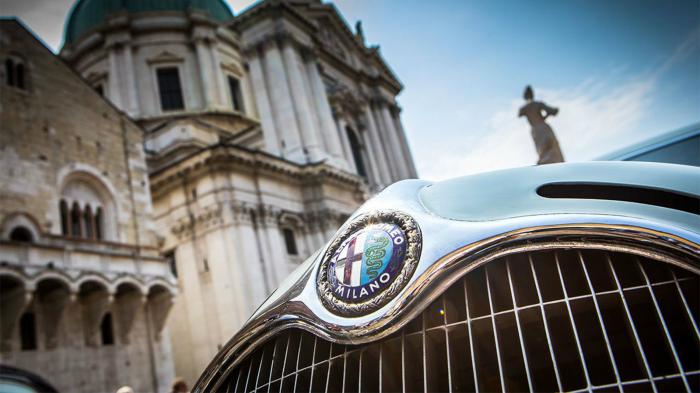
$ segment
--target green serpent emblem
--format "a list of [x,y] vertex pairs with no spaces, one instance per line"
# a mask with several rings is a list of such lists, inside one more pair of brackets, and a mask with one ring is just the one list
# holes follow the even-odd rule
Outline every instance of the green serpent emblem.
[[386,254],[386,246],[389,244],[390,240],[384,236],[374,237],[374,236],[370,239],[373,244],[366,248],[364,254],[366,257],[366,273],[371,280],[375,279],[379,274],[379,270],[382,266],[382,260]]

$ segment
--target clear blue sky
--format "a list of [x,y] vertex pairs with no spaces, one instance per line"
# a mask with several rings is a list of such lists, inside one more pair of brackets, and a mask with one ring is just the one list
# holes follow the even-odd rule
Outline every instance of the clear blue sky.
[[[336,0],[336,4],[350,25],[362,19],[367,42],[380,45],[382,54],[406,87],[399,97],[404,123],[421,178],[439,179],[492,169],[533,164],[537,159],[525,120],[516,117],[524,85],[533,84],[537,97],[560,109],[560,114],[551,121],[568,161],[586,160],[664,132],[700,121],[700,2],[696,0],[621,0],[513,1]],[[53,48],[60,46],[60,33],[71,0],[1,0],[2,14],[18,14]],[[228,0],[236,14],[255,1],[249,0]]]

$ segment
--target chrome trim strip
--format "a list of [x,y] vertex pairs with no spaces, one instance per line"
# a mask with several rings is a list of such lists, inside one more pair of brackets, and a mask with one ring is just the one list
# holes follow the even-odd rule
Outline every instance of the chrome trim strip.
[[226,373],[234,367],[260,344],[281,330],[293,327],[302,329],[331,342],[345,344],[359,344],[382,339],[397,331],[417,315],[455,281],[470,271],[497,258],[515,253],[538,250],[570,248],[594,249],[625,252],[658,260],[687,269],[700,275],[700,245],[673,234],[643,227],[605,224],[565,224],[532,227],[511,231],[460,247],[431,263],[404,288],[400,295],[385,307],[386,311],[364,323],[353,324],[354,319],[345,319],[346,326],[321,319],[315,311],[313,300],[303,296],[305,291],[314,290],[316,263],[312,264],[299,281],[267,309],[260,312],[220,352],[204,372],[192,392],[218,390],[218,384],[225,379]]

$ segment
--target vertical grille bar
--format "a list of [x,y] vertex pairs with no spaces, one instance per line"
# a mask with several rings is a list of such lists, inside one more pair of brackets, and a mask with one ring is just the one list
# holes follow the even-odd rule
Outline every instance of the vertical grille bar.
[[674,282],[674,284],[678,292],[680,299],[681,299],[688,317],[693,327],[698,340],[700,340],[700,330],[692,314],[691,310],[689,306],[686,298],[680,286],[678,278],[675,272],[672,269],[671,272]]
[[342,392],[345,392],[346,390],[345,385],[346,387],[346,377],[345,379],[347,372],[347,357],[348,359],[347,347],[345,347],[344,350],[343,356],[344,360],[343,365],[343,375]]
[[358,365],[358,377],[357,392],[360,393],[361,393],[362,381],[362,368],[363,354],[361,351],[360,353]]
[[299,334],[299,344],[297,348],[297,353],[295,367],[293,372],[294,376],[294,391],[296,391],[298,377],[299,375],[299,362],[301,351],[302,351],[303,335]]
[[464,294],[466,312],[468,337],[470,350],[471,362],[473,371],[474,383],[475,392],[479,392],[478,376],[476,363],[475,358],[474,346],[471,325],[471,320],[469,306],[469,302],[467,292],[466,280],[463,278],[461,281],[462,283]]
[[537,277],[532,259],[532,255],[528,253],[528,261],[532,274],[538,298],[539,306],[542,319],[546,336],[548,347],[550,354],[552,363],[554,370],[558,388],[558,391],[563,391],[561,379],[559,373],[559,369],[554,355],[553,348],[546,317],[544,307],[542,295],[540,289],[539,281]]
[[571,310],[570,300],[568,294],[566,285],[565,285],[559,260],[559,253],[555,251],[555,260],[557,271],[563,291],[564,298],[564,302],[568,313],[569,319],[573,332],[578,352],[579,357],[582,364],[587,386],[589,389],[592,387],[588,370],[584,357],[577,329],[573,318],[573,314]]
[[278,361],[278,360],[276,356],[278,344],[279,339],[277,339],[273,341],[273,348],[272,361],[271,363],[268,377],[267,388],[268,393],[269,393],[272,380],[272,377],[273,371],[275,367],[275,362]]
[[493,298],[492,300],[490,281],[488,273],[488,267],[484,268],[486,280],[487,292],[489,304],[490,316],[493,332],[496,350],[497,360],[498,364],[498,368],[501,387],[501,391],[505,393],[506,389],[503,371],[503,366],[501,362],[501,352],[499,348],[498,333],[496,327],[493,305]]
[[523,357],[528,384],[529,391],[534,391],[532,382],[530,374],[530,368],[527,354],[525,348],[524,339],[521,327],[520,319],[518,313],[519,308],[516,302],[515,293],[512,277],[511,278],[510,260],[506,258],[506,270],[513,304],[517,330],[521,348],[521,352]]
[[406,382],[405,373],[406,369],[405,364],[405,330],[402,329],[401,334],[401,374],[402,382],[401,380],[402,392],[405,393],[406,391]]
[[422,341],[421,339],[422,360],[422,364],[423,382],[424,392],[427,393],[428,389],[427,362],[426,364],[427,359],[426,354],[426,342],[427,342],[425,330],[426,318],[423,316],[421,326],[421,332]]
[[255,378],[253,385],[256,390],[257,387],[257,382],[259,379],[260,374],[264,360],[265,356],[265,351],[263,350],[261,354],[261,358],[258,364],[257,370]]
[[[446,328],[444,329],[446,348],[446,357],[448,376],[448,382],[449,392],[452,393],[453,390],[452,385],[452,378],[451,361],[450,357],[451,352],[449,336],[448,330]],[[444,294],[441,297],[443,324],[447,326],[447,318],[446,311],[447,309]]]
[[581,252],[577,250],[577,256],[585,276],[587,284],[591,293],[599,324],[602,331],[608,354],[610,360],[612,365],[617,385],[620,391],[622,390],[621,382],[615,358],[611,348],[607,330],[603,322],[599,305],[595,291],[592,284],[588,270],[586,266]]
[[630,312],[629,307],[625,298],[620,281],[610,258],[609,254],[606,254],[606,259],[616,284],[622,302],[624,307],[628,322],[632,330],[637,348],[643,360],[648,379],[651,381],[652,388],[655,393],[658,391],[655,382],[652,377],[651,370],[644,350],[641,344],[638,333]]
[[253,366],[252,358],[251,361],[250,360],[248,370],[247,372],[246,381],[244,385],[243,386],[243,391],[245,392],[247,389],[249,381],[251,370]]
[[668,327],[659,307],[657,299],[652,288],[652,286],[648,276],[644,268],[637,257],[634,258],[644,278],[656,312],[659,319],[662,325],[667,343],[671,349],[675,363],[687,391],[691,391],[683,366],[680,361],[677,353],[675,345],[669,333]]
[[[314,377],[314,373],[316,369],[315,365],[316,363],[316,347],[318,339],[318,338],[314,336],[313,352],[312,356],[311,373],[311,381],[313,381]],[[309,392],[311,392],[311,390],[313,383],[309,383]]]
[[383,379],[382,381],[383,375],[382,369],[383,365],[383,361],[382,357],[383,353],[383,346],[379,344],[379,392],[382,393],[383,389]]
[[243,370],[239,369],[237,375],[234,386],[234,393],[237,393],[238,391],[238,384]]

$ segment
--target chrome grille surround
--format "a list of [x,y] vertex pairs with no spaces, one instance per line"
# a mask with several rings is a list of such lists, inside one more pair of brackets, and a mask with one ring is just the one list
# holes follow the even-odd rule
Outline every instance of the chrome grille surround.
[[[522,216],[501,214],[491,220],[467,221],[438,216],[425,207],[418,194],[431,184],[423,181],[405,181],[393,185],[364,205],[348,222],[363,214],[389,209],[408,213],[422,229],[424,242],[420,261],[408,285],[393,299],[377,311],[357,318],[347,318],[329,313],[320,302],[315,287],[316,271],[325,247],[304,263],[260,308],[216,357],[195,386],[194,392],[223,390],[231,373],[257,354],[265,342],[284,331],[291,332],[296,328],[312,333],[320,341],[342,345],[353,346],[393,339],[456,282],[466,275],[502,258],[526,252],[571,249],[626,253],[678,266],[696,275],[700,274],[700,223],[694,214],[675,211],[666,208],[607,201],[559,201],[556,208],[548,205],[532,209]],[[587,172],[579,179],[593,182],[599,178],[609,182],[616,177],[623,183],[633,178],[635,184],[642,184],[649,177],[648,187],[663,187],[694,195],[700,195],[700,171],[696,168],[677,171],[677,166],[596,163],[556,165],[530,169],[534,175],[522,178],[531,183],[532,192],[523,199],[537,198],[534,191],[542,182],[562,180],[577,181],[576,171],[562,171],[556,168],[584,168]],[[644,170],[644,176],[628,176],[630,168],[634,173]],[[524,190],[520,189],[512,196],[519,199]],[[488,201],[474,201],[478,206]]]
[[[218,390],[230,392],[343,391],[544,391],[586,391],[596,389],[697,390],[700,376],[698,320],[698,303],[688,299],[698,290],[700,276],[683,269],[626,253],[580,250],[532,251],[499,258],[470,272],[454,283],[416,318],[393,335],[382,340],[362,345],[335,344],[298,329],[287,329],[261,345],[235,368]],[[644,319],[639,311],[646,305],[656,323],[640,324]],[[674,301],[680,312],[673,314],[669,308]]]

